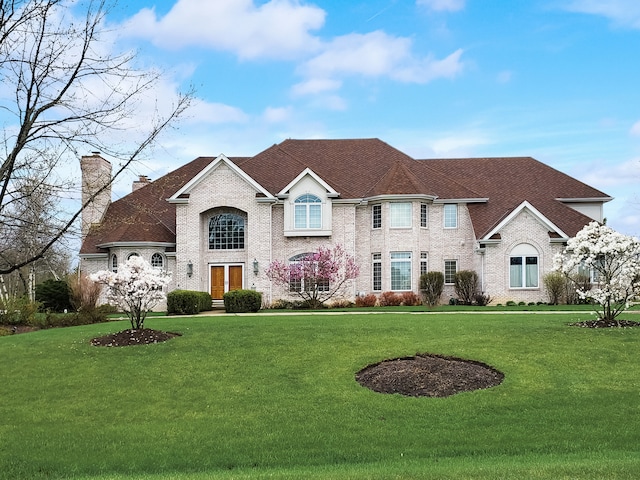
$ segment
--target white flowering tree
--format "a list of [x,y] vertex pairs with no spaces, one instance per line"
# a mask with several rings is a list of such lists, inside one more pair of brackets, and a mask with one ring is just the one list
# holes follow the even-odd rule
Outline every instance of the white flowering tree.
[[118,267],[118,272],[102,270],[90,276],[91,280],[105,285],[108,301],[124,311],[130,319],[132,330],[144,329],[144,321],[148,312],[161,301],[166,298],[163,290],[170,280],[170,274],[152,266],[141,257],[133,256],[122,265]]
[[603,224],[591,222],[567,242],[567,246],[562,253],[556,256],[556,267],[570,277],[590,272],[594,282],[590,289],[578,289],[577,294],[583,299],[592,301],[599,307],[596,311],[600,320],[607,322],[615,322],[616,317],[627,307],[630,300],[640,293],[640,239],[624,235]]
[[331,249],[323,246],[319,247],[313,252],[302,255],[290,262],[275,261],[270,264],[266,272],[267,277],[275,283],[288,288],[290,292],[295,292],[313,308],[317,308],[340,292],[342,288],[348,280],[355,279],[359,274],[359,268],[352,256],[346,252],[341,245],[337,245]]

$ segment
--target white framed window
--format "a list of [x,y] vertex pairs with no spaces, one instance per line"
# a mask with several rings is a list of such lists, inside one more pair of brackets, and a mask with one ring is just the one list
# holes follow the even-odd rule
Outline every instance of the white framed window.
[[140,255],[136,252],[134,252],[130,253],[127,257],[127,260],[131,259],[133,257],[137,257]]
[[330,289],[329,279],[314,275],[314,270],[317,265],[311,259],[312,253],[307,252],[294,256],[289,259],[290,264],[298,264],[304,273],[303,278],[295,279],[290,279],[289,284],[289,292],[309,292],[314,290],[326,292]]
[[320,198],[311,194],[304,194],[295,199],[294,204],[294,229],[320,229],[322,226],[322,202]]
[[376,204],[372,206],[372,228],[377,229],[381,228],[382,224],[382,205],[380,204]]
[[424,203],[420,203],[420,224],[421,228],[427,228],[428,226],[428,205]]
[[117,255],[113,254],[111,257],[111,263],[110,268],[112,272],[117,273],[118,271],[118,259]]
[[154,253],[151,258],[151,266],[157,268],[163,269],[164,267],[164,257],[162,254],[158,253]]
[[458,208],[457,204],[444,204],[444,220],[443,218],[444,224],[444,228],[457,228],[458,224]]
[[412,289],[411,284],[411,252],[391,252],[391,291],[407,291]]
[[412,225],[412,204],[409,202],[395,202],[389,204],[389,224],[391,228],[410,228]]
[[382,257],[381,253],[372,253],[372,287],[373,291],[382,291]]
[[457,260],[449,259],[451,260],[445,260],[444,265],[444,284],[455,284],[455,276],[457,272]]
[[208,227],[209,239],[209,249],[216,250],[241,249],[245,249],[245,219],[240,215],[233,213],[222,213],[214,215],[210,218]]
[[509,265],[510,288],[537,288],[539,285],[539,276],[538,253],[535,247],[529,244],[519,244],[511,252],[509,259],[510,267]]
[[425,275],[428,271],[428,253],[426,252],[421,252],[420,255],[420,275]]

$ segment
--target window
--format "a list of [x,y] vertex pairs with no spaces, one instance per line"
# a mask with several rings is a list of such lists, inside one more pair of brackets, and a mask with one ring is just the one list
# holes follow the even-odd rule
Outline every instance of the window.
[[411,290],[411,252],[391,252],[391,290],[396,291],[404,291]]
[[458,210],[456,204],[444,204],[444,228],[457,228],[458,224]]
[[381,253],[373,253],[372,256],[372,261],[373,283],[373,291],[382,291],[382,268]]
[[390,225],[391,228],[410,228],[412,225],[411,217],[412,215],[412,203],[389,203],[390,211],[389,209]]
[[158,253],[154,253],[151,258],[151,266],[155,268],[160,268],[161,270],[164,266],[164,258],[162,254]]
[[132,259],[130,258],[135,257],[139,256],[139,254],[135,252],[132,253],[131,253],[127,256],[127,260]]
[[294,202],[294,227],[297,229],[320,229],[322,226],[322,203],[321,199],[314,195],[310,194],[304,194],[296,199]]
[[538,270],[538,254],[536,249],[532,245],[526,244],[520,244],[513,249],[510,256],[510,288],[537,288],[539,275]]
[[209,249],[219,250],[236,249],[243,249],[245,246],[245,221],[243,217],[237,214],[228,213],[214,215],[209,222]]
[[298,278],[290,278],[289,287],[289,292],[309,292],[315,289],[324,292],[329,291],[330,287],[328,278],[321,278],[317,276],[317,263],[310,260],[311,253],[303,253],[290,258],[289,262],[297,267],[296,272],[300,274],[294,276]]
[[445,260],[444,275],[444,280],[445,284],[455,284],[455,275],[457,271],[457,260]]
[[111,271],[115,273],[117,273],[118,269],[118,259],[116,255],[114,253],[111,257]]
[[420,225],[423,229],[428,227],[428,205],[423,203],[421,204],[420,205]]
[[382,222],[382,206],[379,204],[377,204],[372,206],[372,228],[377,229],[381,228]]
[[421,252],[420,255],[420,275],[425,275],[428,271],[428,253],[426,252]]

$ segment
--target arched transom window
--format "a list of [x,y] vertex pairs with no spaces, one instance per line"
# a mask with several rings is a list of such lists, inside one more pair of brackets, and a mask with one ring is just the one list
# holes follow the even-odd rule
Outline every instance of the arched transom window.
[[539,273],[538,260],[539,258],[537,249],[532,245],[523,243],[518,245],[511,251],[510,258],[510,288],[537,288],[539,285]]
[[162,254],[158,253],[154,253],[151,258],[151,266],[153,267],[162,269],[164,266],[164,258]]
[[245,219],[240,215],[233,213],[223,213],[212,216],[209,222],[209,249],[245,249]]
[[305,194],[298,197],[294,202],[294,225],[296,229],[320,229],[322,226],[322,202],[320,198],[311,194]]

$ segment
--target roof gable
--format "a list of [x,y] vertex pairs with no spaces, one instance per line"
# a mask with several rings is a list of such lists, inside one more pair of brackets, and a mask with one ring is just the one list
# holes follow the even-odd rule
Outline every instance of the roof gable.
[[318,184],[325,189],[328,197],[339,197],[339,193],[337,192],[328,184],[316,174],[309,168],[305,168],[303,171],[277,194],[278,197],[284,197],[288,196],[289,192],[293,188],[304,178],[308,176],[312,178]]

